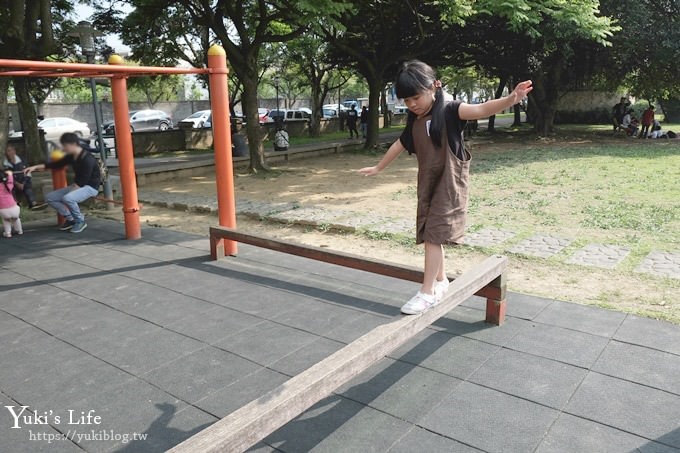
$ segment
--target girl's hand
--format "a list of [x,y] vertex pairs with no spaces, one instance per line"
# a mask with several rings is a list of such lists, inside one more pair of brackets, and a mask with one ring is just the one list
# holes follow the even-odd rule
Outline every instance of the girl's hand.
[[521,102],[533,89],[532,80],[528,80],[519,83],[515,88],[511,95],[514,97],[514,102],[517,103]]
[[374,167],[366,167],[358,170],[358,172],[364,175],[365,176],[375,176],[379,174],[381,170],[376,166],[372,166]]

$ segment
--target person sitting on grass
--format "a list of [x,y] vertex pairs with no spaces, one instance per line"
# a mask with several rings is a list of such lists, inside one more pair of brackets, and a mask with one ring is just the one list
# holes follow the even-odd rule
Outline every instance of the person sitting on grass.
[[71,230],[72,233],[80,233],[87,227],[84,216],[81,212],[78,203],[82,202],[97,195],[101,180],[101,176],[97,160],[91,153],[82,147],[79,137],[73,133],[64,133],[59,140],[66,155],[61,159],[29,167],[24,170],[25,174],[29,175],[34,171],[43,171],[47,169],[58,169],[70,164],[75,174],[74,183],[64,188],[53,191],[47,194],[46,199],[48,204],[52,207],[64,218],[64,222],[59,226],[59,230],[66,231]]
[[638,123],[637,119],[633,115],[634,111],[630,108],[626,113],[622,119],[621,124],[621,128],[626,131],[627,135],[637,135]]
[[3,230],[2,235],[6,238],[12,238],[12,229],[18,236],[23,234],[20,218],[20,208],[13,195],[14,182],[13,171],[10,167],[5,167],[0,174],[0,217],[2,218]]
[[39,205],[35,200],[35,197],[32,188],[32,179],[29,177],[24,175],[23,171],[26,166],[22,160],[17,154],[16,149],[13,144],[8,144],[5,153],[5,158],[3,162],[3,167],[10,169],[14,172],[14,196],[18,204],[24,197],[30,209],[36,209],[46,206],[43,204]]

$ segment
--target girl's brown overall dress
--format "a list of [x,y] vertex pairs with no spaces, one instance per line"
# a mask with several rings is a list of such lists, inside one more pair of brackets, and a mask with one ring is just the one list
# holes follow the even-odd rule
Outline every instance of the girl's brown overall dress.
[[428,115],[422,118],[412,118],[400,138],[402,144],[410,153],[416,153],[418,164],[418,184],[417,227],[416,240],[418,244],[425,242],[436,244],[462,244],[465,228],[468,200],[470,160],[472,155],[465,149],[463,138],[464,121],[459,118],[458,111],[461,101],[452,101],[445,106],[446,130],[442,138],[442,147],[435,147],[430,136],[430,126],[432,117]]

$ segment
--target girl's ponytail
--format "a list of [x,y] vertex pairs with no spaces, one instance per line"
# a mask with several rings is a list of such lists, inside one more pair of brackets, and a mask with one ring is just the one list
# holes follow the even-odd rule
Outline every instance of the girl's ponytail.
[[445,132],[445,102],[443,89],[438,79],[435,83],[435,99],[431,110],[432,120],[430,127],[430,136],[433,143],[436,147],[441,147],[443,142],[443,135]]

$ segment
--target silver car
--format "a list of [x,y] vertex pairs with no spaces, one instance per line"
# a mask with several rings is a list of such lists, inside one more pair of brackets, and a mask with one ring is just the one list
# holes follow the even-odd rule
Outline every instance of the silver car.
[[[37,126],[45,132],[45,141],[58,143],[62,134],[67,133],[74,133],[80,137],[89,137],[90,133],[90,130],[87,123],[77,121],[73,119],[65,117],[55,117],[41,120]],[[18,131],[10,133],[10,137],[23,137],[23,131]]]

